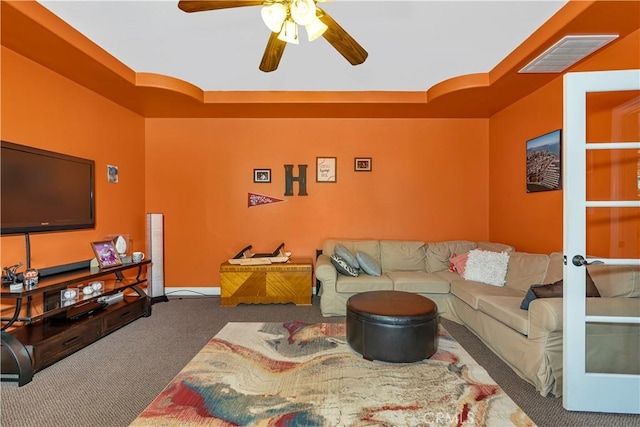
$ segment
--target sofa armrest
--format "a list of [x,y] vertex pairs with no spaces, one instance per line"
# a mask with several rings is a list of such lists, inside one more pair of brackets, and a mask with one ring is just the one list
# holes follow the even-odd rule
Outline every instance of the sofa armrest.
[[328,255],[320,254],[316,261],[316,279],[321,282],[320,294],[328,293],[336,293],[337,272]]
[[[550,332],[563,330],[563,298],[541,298],[531,302],[529,306],[529,333],[528,335],[530,339],[545,335]],[[603,297],[597,298],[587,298],[586,303],[586,311],[588,315],[597,316],[606,316],[611,315],[635,317],[640,317],[640,298],[633,298],[617,297],[611,298]]]
[[529,331],[528,335],[529,339],[535,339],[546,335],[550,332],[563,330],[563,298],[540,298],[532,301],[529,306]]

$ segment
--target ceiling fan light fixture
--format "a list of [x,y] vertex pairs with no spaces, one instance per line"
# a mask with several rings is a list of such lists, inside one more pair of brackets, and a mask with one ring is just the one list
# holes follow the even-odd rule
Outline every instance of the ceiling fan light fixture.
[[306,25],[313,21],[316,17],[316,8],[314,0],[292,0],[290,7],[290,11],[292,19],[299,25]]
[[284,23],[280,32],[277,38],[288,43],[299,44],[298,35],[298,26],[293,20],[287,19]]
[[279,33],[282,29],[284,23],[287,16],[287,9],[285,5],[281,3],[271,3],[263,6],[261,10],[261,15],[264,22],[269,29],[273,32]]
[[327,30],[328,26],[321,21],[317,16],[310,23],[305,25],[305,28],[308,36],[308,40],[311,42],[323,35],[326,30]]

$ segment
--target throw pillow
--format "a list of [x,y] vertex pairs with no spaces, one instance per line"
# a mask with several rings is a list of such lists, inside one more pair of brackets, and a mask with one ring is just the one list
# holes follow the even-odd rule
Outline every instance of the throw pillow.
[[356,257],[359,263],[361,269],[367,274],[373,276],[381,276],[381,268],[379,264],[370,256],[362,252],[357,252]]
[[449,271],[456,272],[462,277],[464,277],[466,266],[468,260],[469,252],[459,255],[454,254],[454,255],[450,260],[450,267]]
[[353,277],[357,277],[359,275],[359,271],[350,266],[345,260],[335,254],[330,256],[332,264],[336,267],[337,272],[341,274]]
[[338,243],[334,248],[334,253],[348,263],[352,268],[356,269],[356,270],[360,268],[357,258],[353,255],[351,251],[342,244]]
[[[532,285],[527,292],[521,304],[520,308],[527,311],[532,300],[539,298],[554,298],[563,297],[563,280],[560,280],[551,284],[542,284]],[[593,280],[587,270],[586,275],[586,297],[600,297],[599,291],[597,289]]]
[[500,253],[475,249],[468,252],[468,257],[463,278],[467,280],[472,280],[496,286],[504,286],[508,263],[509,259],[509,255],[503,252]]

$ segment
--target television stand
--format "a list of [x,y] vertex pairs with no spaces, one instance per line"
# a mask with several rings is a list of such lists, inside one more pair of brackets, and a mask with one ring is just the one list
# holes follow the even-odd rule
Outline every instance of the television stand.
[[[57,274],[41,278],[37,287],[12,291],[3,287],[1,293],[3,301],[15,299],[14,312],[11,317],[2,317],[1,346],[1,381],[17,381],[20,387],[32,380],[35,373],[98,340],[108,334],[139,318],[151,315],[150,299],[140,285],[146,283],[146,268],[152,260],[145,260],[139,263],[127,264],[110,269],[86,268]],[[80,291],[78,299],[70,302],[61,300],[61,291],[83,287],[89,283],[98,280],[104,282],[102,291],[86,296]],[[122,293],[122,298],[109,298]],[[105,303],[106,299],[114,302]]]

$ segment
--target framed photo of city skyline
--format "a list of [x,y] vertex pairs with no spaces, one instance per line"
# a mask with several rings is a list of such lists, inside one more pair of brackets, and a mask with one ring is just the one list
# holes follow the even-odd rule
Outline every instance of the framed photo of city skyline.
[[528,193],[537,192],[558,190],[562,189],[561,137],[561,129],[531,139],[526,142],[526,189]]

